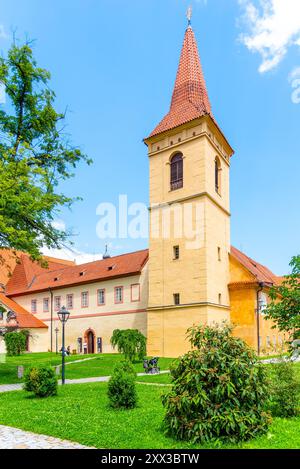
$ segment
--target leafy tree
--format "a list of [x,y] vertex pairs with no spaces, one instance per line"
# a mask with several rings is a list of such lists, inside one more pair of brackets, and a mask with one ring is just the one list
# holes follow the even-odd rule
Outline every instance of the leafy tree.
[[117,329],[113,331],[111,339],[111,343],[114,348],[117,347],[118,351],[124,354],[126,360],[133,361],[137,359],[143,359],[146,353],[146,338],[139,330],[133,329],[121,330]]
[[291,274],[286,276],[280,285],[272,287],[269,294],[271,301],[265,311],[265,318],[273,320],[275,324],[274,327],[277,327],[281,331],[291,334],[292,339],[300,339],[300,255],[299,255],[292,258],[290,265],[292,268]]
[[202,325],[189,329],[188,334],[193,350],[180,357],[171,370],[173,380],[171,392],[163,396],[163,404],[166,409],[164,422],[167,433],[179,439],[192,441],[194,443],[203,443],[211,440],[224,439],[234,442],[251,438],[267,431],[271,416],[265,411],[268,397],[268,383],[264,366],[258,362],[253,351],[240,339],[232,336],[230,327],[226,325],[213,327]]
[[0,108],[0,247],[28,252],[34,260],[40,259],[40,250],[42,246],[59,247],[69,234],[53,227],[53,220],[60,208],[70,206],[74,200],[62,194],[58,189],[58,183],[72,176],[72,171],[80,160],[91,162],[80,149],[72,145],[65,131],[65,113],[58,113],[54,107],[55,93],[49,88],[50,73],[36,64],[30,43],[19,46],[14,42],[5,59],[0,57],[0,81],[4,85],[7,98],[6,110]]
[[10,332],[6,332],[4,335],[4,339],[6,347],[6,351],[8,356],[12,356],[19,355],[26,350],[26,341],[29,334],[29,331],[22,329],[24,330]]

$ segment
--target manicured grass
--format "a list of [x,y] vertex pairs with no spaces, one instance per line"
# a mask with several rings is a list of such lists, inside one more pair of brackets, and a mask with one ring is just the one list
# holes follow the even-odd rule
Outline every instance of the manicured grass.
[[[114,368],[120,361],[124,359],[123,355],[119,354],[102,354],[97,356],[95,359],[85,362],[73,364],[66,369],[66,378],[71,379],[84,378],[89,377],[110,376],[112,373]],[[162,370],[167,370],[174,359],[168,358],[159,358],[159,365]],[[142,361],[137,363],[133,363],[134,368],[137,373],[141,373],[144,372],[143,365]]]
[[[100,448],[196,448],[200,448],[187,442],[176,441],[164,435],[162,428],[164,410],[161,401],[161,394],[170,389],[155,386],[137,385],[139,400],[139,405],[136,409],[125,411],[118,411],[111,409],[108,405],[106,383],[92,383],[94,384],[68,385],[60,387],[58,396],[40,399],[29,396],[22,391],[1,394],[0,405],[0,424],[8,425],[38,433],[46,434],[79,442],[83,444]],[[291,419],[275,419],[267,434],[254,440],[239,445],[205,446],[205,448],[213,447],[232,448],[289,448],[293,449],[300,448],[300,417]]]
[[171,375],[168,373],[164,373],[162,374],[155,375],[137,376],[137,379],[136,377],[137,382],[155,383],[164,384],[171,384]]
[[[65,357],[67,362],[93,357],[92,358],[94,359],[70,365],[66,367],[66,379],[73,379],[91,377],[107,376],[111,375],[113,370],[117,363],[124,359],[123,355],[117,354],[101,354],[97,355],[73,355]],[[15,357],[5,357],[5,362],[0,364],[0,384],[11,384],[21,382],[17,377],[17,365],[24,365],[25,369],[31,366],[39,366],[44,365],[55,366],[61,364],[61,355],[53,353],[47,352],[45,353],[35,353],[25,354]],[[164,370],[169,368],[170,363],[174,361],[174,359],[166,358],[160,358],[159,363],[161,369]],[[137,373],[144,371],[142,362],[138,362],[133,364]]]
[[[10,384],[17,383],[22,381],[17,378],[17,366],[22,365],[26,368],[33,366],[40,366],[44,365],[55,366],[61,364],[61,355],[49,352],[43,353],[33,353],[23,354],[19,356],[8,357],[4,354],[0,355],[0,384]],[[95,355],[71,355],[66,357],[66,362],[70,362],[72,361],[90,357],[92,357]]]

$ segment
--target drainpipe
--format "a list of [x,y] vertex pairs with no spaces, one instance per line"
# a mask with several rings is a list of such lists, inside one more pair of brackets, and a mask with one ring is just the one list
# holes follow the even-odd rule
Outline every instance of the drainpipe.
[[52,353],[53,349],[53,293],[50,287],[49,286],[50,298],[50,350]]
[[260,282],[259,284],[259,288],[257,291],[257,297],[256,301],[257,305],[256,311],[257,327],[257,349],[258,357],[260,354],[260,318],[259,313],[260,315],[259,304],[259,294],[262,290],[263,291],[264,286],[264,282]]

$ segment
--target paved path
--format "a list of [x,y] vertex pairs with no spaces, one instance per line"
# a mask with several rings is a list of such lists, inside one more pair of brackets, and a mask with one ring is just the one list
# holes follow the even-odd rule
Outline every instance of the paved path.
[[[269,364],[278,363],[282,361],[282,359],[280,358],[271,358],[269,359],[264,359],[260,361],[263,363]],[[293,363],[297,363],[300,362],[300,357],[292,359],[293,358],[288,357],[284,357],[284,361],[289,361]]]
[[45,435],[41,435],[11,427],[0,425],[0,449],[92,449],[94,448],[81,445],[67,440],[63,440]]
[[[65,382],[67,384],[80,384],[98,382],[106,382],[109,380],[110,376],[102,376],[100,377],[94,377],[75,379],[66,379]],[[15,384],[10,384],[0,385],[0,393],[5,392],[20,390],[23,388],[23,383],[19,383]],[[137,376],[156,376],[154,375],[150,375],[146,373],[138,373]],[[169,373],[169,370],[162,370],[159,374],[164,374]],[[61,385],[61,380],[59,380],[59,384]],[[156,383],[159,384],[161,383]]]

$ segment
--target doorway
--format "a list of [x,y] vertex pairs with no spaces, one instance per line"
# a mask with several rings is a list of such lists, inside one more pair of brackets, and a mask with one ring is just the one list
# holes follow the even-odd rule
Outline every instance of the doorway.
[[95,352],[95,335],[93,331],[92,330],[88,330],[86,334],[87,349],[87,353],[90,354],[96,353]]

